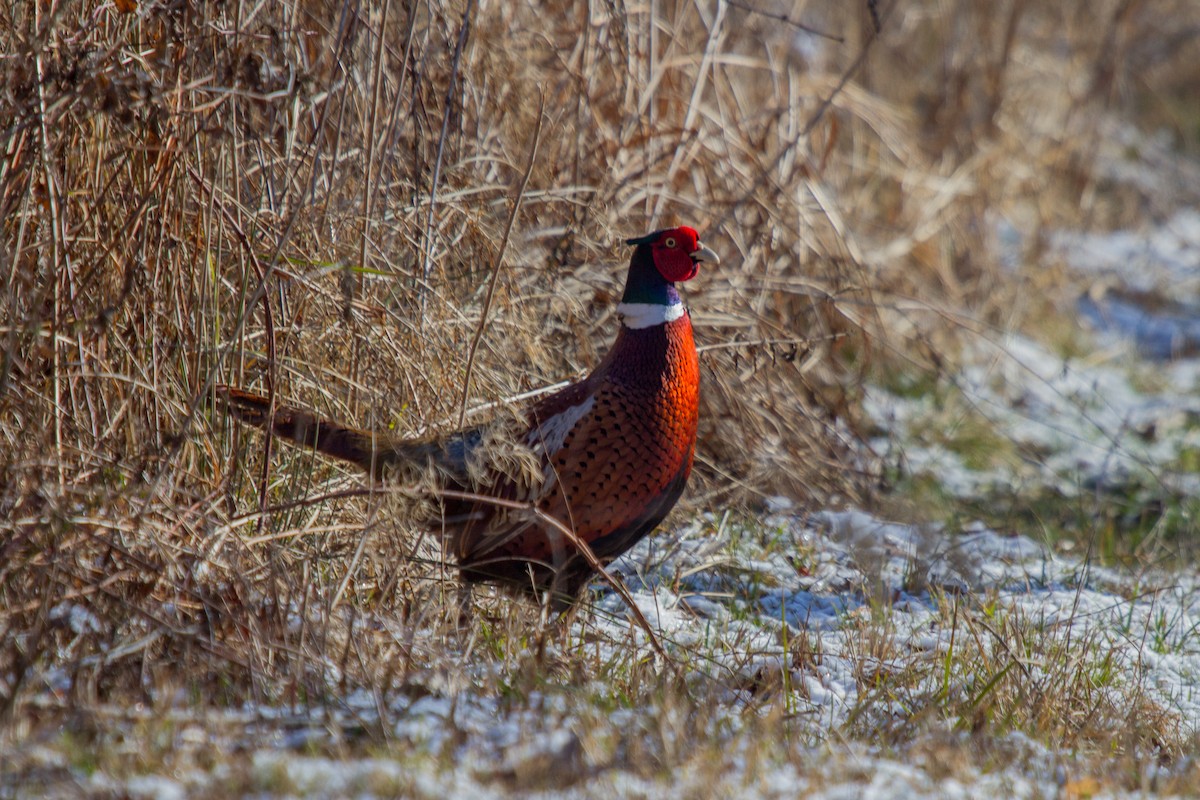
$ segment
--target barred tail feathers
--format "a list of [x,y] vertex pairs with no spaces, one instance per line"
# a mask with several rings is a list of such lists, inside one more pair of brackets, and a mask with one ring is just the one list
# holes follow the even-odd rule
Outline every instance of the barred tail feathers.
[[284,405],[277,405],[271,417],[269,398],[228,386],[217,386],[217,393],[225,402],[229,413],[244,423],[266,431],[269,423],[271,433],[284,440],[356,465],[365,471],[380,475],[383,468],[401,458],[399,443],[373,433],[324,419],[304,410]]

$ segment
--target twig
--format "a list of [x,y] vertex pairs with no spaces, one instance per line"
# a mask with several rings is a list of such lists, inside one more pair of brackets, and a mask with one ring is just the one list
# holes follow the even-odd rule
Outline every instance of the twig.
[[[374,167],[380,99],[384,77],[384,61],[386,54],[384,42],[390,2],[384,0],[378,29],[376,33],[376,46],[374,55],[373,88],[366,133],[366,155],[361,197],[362,215],[358,262],[360,270],[367,268],[367,253],[369,237],[372,225],[371,212],[371,200],[374,187],[372,177]],[[344,272],[342,280],[344,309],[344,319],[349,322],[357,283],[361,283],[361,272],[356,281],[351,265],[347,263],[343,267]],[[352,382],[357,382],[359,358],[354,357],[352,367]],[[356,357],[358,350],[356,346],[352,351]]]
[[[624,585],[608,572],[588,544],[571,529],[531,503],[509,500],[476,493],[445,489],[425,489],[436,497],[489,504],[498,507],[529,512],[561,534],[570,543],[592,568],[626,604],[635,620],[646,634],[654,650],[663,658],[665,663],[671,664],[664,647]],[[275,512],[291,508],[318,504],[327,500],[379,495],[381,489],[377,486],[337,491],[273,506],[268,511]],[[253,515],[247,515],[239,520],[232,520],[231,524],[241,521],[249,522]],[[400,487],[384,488],[383,491],[404,491]]]
[[[469,33],[471,16],[475,6],[475,0],[468,0],[454,53],[451,71],[448,81],[443,119],[430,189],[430,199],[426,225],[424,233],[424,246],[422,254],[422,279],[428,284],[431,268],[433,223],[436,204],[436,194],[444,156],[445,145],[453,106],[453,99],[461,58]],[[423,285],[420,291],[421,321],[422,327],[424,322],[427,291]]]
[[438,496],[445,498],[485,503],[505,508],[529,512],[562,534],[566,539],[588,563],[591,568],[619,595],[629,608],[636,621],[646,634],[652,646],[668,665],[672,664],[657,636],[640,610],[634,602],[626,587],[606,570],[588,544],[584,541],[570,528],[532,503],[508,500],[476,493],[441,489],[432,491]]
[[725,0],[726,4],[733,7],[742,9],[748,12],[779,21],[816,36],[840,43],[844,43],[844,37],[836,36],[814,28],[798,21],[785,14],[767,11],[756,8],[741,0]]
[[[275,398],[275,378],[277,369],[276,338],[271,305],[264,288],[267,284],[269,273],[274,272],[270,267],[265,270],[247,235],[238,222],[191,164],[184,167],[199,189],[209,196],[233,231],[255,272],[260,282],[250,305],[256,300],[262,301],[267,357],[266,386],[269,408],[266,430],[271,430],[274,424]],[[266,515],[273,436],[265,436],[263,462],[258,489],[260,511],[263,515],[258,520],[256,530],[260,535]]]
[[[62,378],[62,348],[56,340],[61,327],[64,306],[61,273],[69,283],[71,271],[66,249],[66,230],[59,203],[60,184],[52,160],[57,148],[51,147],[50,140],[46,88],[48,84],[47,70],[40,47],[34,60],[38,81],[38,120],[41,137],[41,168],[49,211],[52,244],[50,277],[53,287],[53,307],[51,331],[54,337],[52,372],[54,410],[53,440],[55,448],[55,460],[60,494],[64,494],[67,481],[65,468],[64,419],[67,415],[63,400],[65,389]],[[42,5],[37,4],[34,13],[36,27],[48,33],[54,17],[43,26]]]
[[725,349],[735,349],[741,347],[761,347],[781,345],[802,346],[808,346],[820,342],[831,342],[846,338],[848,334],[842,333],[836,333],[825,336],[790,338],[766,338],[754,340],[736,341],[724,341],[697,347],[697,353],[703,353]]
[[894,7],[895,2],[891,3],[881,15],[874,0],[869,0],[868,7],[872,17],[873,29],[856,58],[844,72],[836,85],[817,107],[797,136],[777,153],[770,163],[761,170],[757,179],[741,197],[727,206],[723,214],[715,220],[711,227],[715,229],[725,224],[736,209],[744,207],[754,199],[763,186],[770,182],[772,174],[796,146],[813,131],[830,107],[834,99],[842,92],[853,76],[857,74],[865,62],[867,56],[882,32],[883,23]]
[[493,299],[504,257],[514,222],[517,215],[535,163],[544,117],[545,96],[542,95],[537,121],[525,171],[520,183],[515,192],[500,247],[493,268],[479,323],[470,343],[461,399],[458,426],[461,428],[465,421],[469,391],[477,349],[487,324],[488,315]]

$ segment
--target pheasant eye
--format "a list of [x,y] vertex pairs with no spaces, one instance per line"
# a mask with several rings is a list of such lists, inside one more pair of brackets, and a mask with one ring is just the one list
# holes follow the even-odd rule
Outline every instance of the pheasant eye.
[[673,237],[667,237],[664,242],[665,247],[672,248],[676,247],[676,239]]

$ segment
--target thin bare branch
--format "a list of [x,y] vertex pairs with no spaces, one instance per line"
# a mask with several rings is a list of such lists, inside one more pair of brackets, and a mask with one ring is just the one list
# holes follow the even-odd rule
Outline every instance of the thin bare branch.
[[536,162],[536,157],[540,140],[545,108],[545,98],[543,94],[540,102],[537,119],[531,142],[525,170],[519,183],[515,188],[505,229],[492,271],[479,322],[469,346],[467,363],[464,376],[458,423],[460,429],[465,421],[471,381],[477,349],[487,325],[489,311],[491,307],[503,262],[514,223]]

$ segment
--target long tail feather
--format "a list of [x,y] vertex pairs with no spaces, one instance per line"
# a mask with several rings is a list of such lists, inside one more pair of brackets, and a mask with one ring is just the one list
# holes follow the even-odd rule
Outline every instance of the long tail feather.
[[282,439],[356,465],[365,471],[380,474],[384,466],[396,460],[400,452],[395,443],[376,434],[323,419],[309,412],[289,406],[277,405],[272,418],[268,398],[228,386],[217,386],[217,395],[224,399],[231,414],[244,423],[266,430],[270,423],[270,432]]

